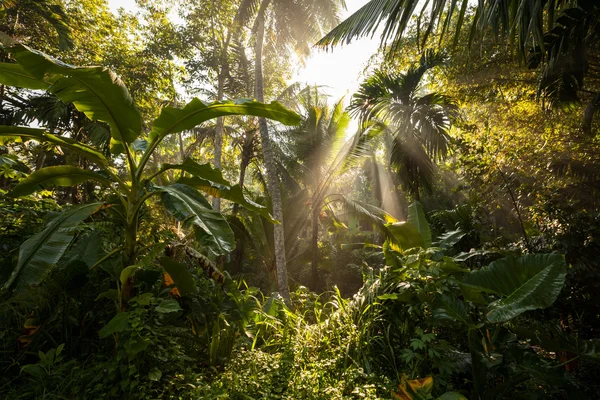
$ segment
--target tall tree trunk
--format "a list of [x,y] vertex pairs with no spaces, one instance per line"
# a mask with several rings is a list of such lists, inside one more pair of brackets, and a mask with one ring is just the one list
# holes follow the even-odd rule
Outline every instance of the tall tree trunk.
[[[222,149],[222,143],[224,127],[224,117],[218,117],[216,124],[214,138],[214,156],[213,163],[215,168],[221,169]],[[221,72],[219,73],[218,84],[218,90],[217,101],[223,101],[224,85],[224,78],[222,75],[223,66],[221,66]],[[221,199],[217,197],[213,197],[212,202],[212,206],[215,210],[220,212],[221,208]]]
[[312,285],[312,290],[317,292],[321,290],[319,283],[318,268],[319,253],[318,242],[318,237],[319,209],[314,203],[313,208],[311,215],[312,222],[311,253],[311,263]]
[[318,240],[319,228],[319,217],[321,209],[322,200],[324,195],[321,191],[324,191],[323,184],[321,181],[320,166],[318,160],[313,173],[315,183],[316,183],[313,195],[311,219],[312,227],[311,250],[312,250],[311,259],[312,288],[315,292],[319,292],[322,289],[319,284],[318,268],[319,256]]
[[[252,149],[253,133],[249,131],[244,132],[244,141],[241,154],[241,161],[239,178],[238,183],[242,191],[244,187],[245,177],[246,171],[251,159],[252,155]],[[233,206],[232,214],[236,216],[239,209],[239,204],[235,203]]]
[[[223,45],[219,60],[219,66],[217,94],[217,101],[223,101],[224,95],[224,89],[226,76],[229,68],[227,57],[232,34],[232,30],[229,28],[226,39]],[[214,141],[214,158],[213,163],[215,167],[221,169],[223,135],[224,129],[224,117],[218,117],[216,123]],[[220,212],[221,208],[221,199],[215,196],[212,201],[213,210],[214,209]]]
[[[290,298],[287,274],[284,231],[283,209],[280,188],[277,175],[277,169],[267,125],[266,119],[259,117],[259,127],[267,178],[267,185],[271,198],[274,218],[281,223],[274,225],[274,243],[277,275],[279,292],[288,304],[290,303]],[[256,97],[257,101],[264,102],[264,95],[262,63],[262,54],[264,37],[265,9],[270,0],[265,0],[261,5],[256,22],[255,69]]]
[[[222,142],[224,127],[224,117],[217,118],[214,136],[214,156],[213,163],[215,168],[221,169],[222,149]],[[224,96],[224,67],[222,64],[221,66],[218,79],[217,101],[222,101]],[[220,212],[221,208],[221,199],[215,196],[212,201],[213,210],[214,209]]]

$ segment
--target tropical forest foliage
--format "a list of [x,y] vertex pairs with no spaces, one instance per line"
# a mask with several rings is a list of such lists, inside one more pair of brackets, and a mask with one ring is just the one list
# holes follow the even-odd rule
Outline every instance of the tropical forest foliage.
[[[7,399],[592,399],[600,398],[600,243],[600,4],[593,0],[370,0],[345,2],[341,0],[138,0],[127,3],[103,0],[0,0],[0,396]],[[327,87],[295,82],[293,77],[316,50],[335,57],[339,48],[365,38],[381,43],[362,71],[359,84],[344,98],[331,98]]]

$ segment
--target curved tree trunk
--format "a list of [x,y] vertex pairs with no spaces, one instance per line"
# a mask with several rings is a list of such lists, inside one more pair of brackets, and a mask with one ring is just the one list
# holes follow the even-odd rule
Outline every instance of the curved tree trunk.
[[[274,157],[266,119],[259,117],[259,126],[267,178],[267,185],[271,198],[274,218],[281,223],[274,225],[274,240],[276,264],[277,276],[279,292],[288,304],[290,303],[290,298],[287,274],[284,233],[283,216],[283,210],[280,187],[277,176],[277,169]],[[256,21],[255,69],[256,97],[257,101],[264,102],[263,74],[262,69],[262,54],[264,37],[265,9],[270,0],[266,0],[261,6]]]

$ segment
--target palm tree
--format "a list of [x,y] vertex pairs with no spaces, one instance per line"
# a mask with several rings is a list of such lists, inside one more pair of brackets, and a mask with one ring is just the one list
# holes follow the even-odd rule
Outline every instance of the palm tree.
[[[600,75],[600,59],[598,55],[600,16],[600,3],[596,0],[572,0],[558,1],[536,0],[481,0],[477,2],[466,0],[430,0],[423,2],[416,0],[371,0],[323,37],[316,45],[324,47],[332,47],[361,37],[374,35],[382,25],[381,44],[391,43],[391,52],[397,50],[413,16],[417,14],[417,40],[423,46],[433,33],[438,33],[441,41],[452,35],[452,46],[456,48],[462,31],[468,29],[469,48],[476,37],[481,39],[485,36],[503,37],[509,45],[515,47],[530,68],[540,68],[538,96],[552,105],[569,108],[579,104],[587,96],[589,102],[584,116],[583,129],[590,133],[593,118],[600,110],[600,94],[584,88],[584,80],[596,81]],[[468,14],[469,3],[474,7]]]
[[[321,32],[338,23],[338,14],[344,3],[340,0],[244,0],[240,7],[239,19],[241,23],[245,23],[253,19],[253,30],[255,37],[255,96],[257,100],[264,99],[263,50],[267,19],[274,22],[268,28],[276,30],[271,36],[275,37],[279,46],[283,48],[291,46],[301,55],[306,55],[309,51],[309,44],[319,36]],[[282,296],[289,302],[289,292],[286,268],[285,241],[283,225],[283,209],[280,189],[277,174],[277,167],[267,123],[265,119],[259,118],[259,128],[267,177],[267,183],[273,206],[273,215],[281,224],[275,226],[274,236],[278,285]]]
[[319,255],[319,223],[321,214],[324,209],[336,220],[334,205],[339,206],[351,214],[366,217],[377,223],[384,223],[386,213],[379,208],[356,201],[347,197],[334,188],[334,180],[355,163],[363,154],[364,144],[370,137],[370,130],[357,130],[353,135],[347,136],[347,130],[351,117],[344,110],[343,98],[332,106],[327,103],[327,97],[322,95],[317,87],[307,87],[299,93],[296,110],[302,117],[302,123],[297,127],[289,129],[282,135],[288,142],[288,153],[286,158],[283,150],[278,153],[287,159],[282,161],[291,177],[299,182],[298,187],[303,186],[308,193],[308,202],[311,208],[310,218],[306,218],[304,210],[296,210],[294,231],[301,231],[310,221],[311,235],[311,242],[310,246],[312,285],[314,291],[320,290],[318,271]]
[[362,83],[358,91],[353,97],[350,108],[360,119],[362,126],[379,125],[386,134],[382,139],[386,147],[390,165],[396,169],[402,182],[410,194],[419,200],[422,189],[431,190],[435,161],[442,159],[447,155],[450,138],[448,133],[452,120],[457,117],[458,108],[451,98],[437,92],[421,94],[423,77],[427,71],[443,63],[444,55],[428,50],[421,58],[419,63],[411,66],[406,73],[400,74],[391,73],[380,70],[375,72]]

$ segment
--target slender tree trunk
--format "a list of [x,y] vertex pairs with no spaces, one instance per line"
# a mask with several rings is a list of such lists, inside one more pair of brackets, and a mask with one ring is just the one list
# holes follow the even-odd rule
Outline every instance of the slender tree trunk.
[[[214,138],[214,156],[213,163],[215,168],[221,169],[222,149],[222,144],[224,125],[224,117],[217,118],[215,131]],[[224,78],[221,71],[219,75],[218,88],[218,92],[217,101],[223,101],[224,83]],[[212,206],[215,210],[220,212],[221,208],[221,199],[217,197],[213,197],[212,202]]]
[[[224,93],[225,80],[228,69],[228,59],[227,61],[228,48],[231,40],[232,32],[229,28],[227,36],[220,55],[217,94],[217,101],[223,101]],[[218,117],[216,123],[214,142],[214,158],[213,163],[215,167],[221,169],[223,135],[224,129],[224,117]],[[215,196],[212,201],[213,210],[214,209],[220,212],[221,208],[221,199]]]
[[[283,210],[280,187],[277,176],[277,170],[266,120],[263,118],[259,118],[259,126],[267,178],[267,185],[271,198],[274,218],[280,222],[274,226],[274,241],[276,265],[279,292],[288,304],[290,303],[290,298],[287,274],[285,247]],[[262,5],[257,16],[256,25],[255,67],[256,99],[264,103],[263,73],[262,68],[262,54],[264,37],[265,9],[270,0],[265,0]]]
[[321,290],[319,283],[318,268],[319,253],[318,242],[318,236],[319,210],[314,203],[313,208],[311,215],[312,223],[312,228],[311,247],[312,251],[311,258],[312,289],[317,292]]
[[311,258],[312,288],[315,292],[319,292],[322,289],[319,284],[318,266],[319,258],[318,238],[319,230],[319,217],[321,209],[322,199],[324,195],[320,192],[325,189],[322,186],[319,161],[317,161],[313,174],[315,183],[316,183],[313,195],[311,219],[312,219],[312,230],[311,247],[312,251]]

